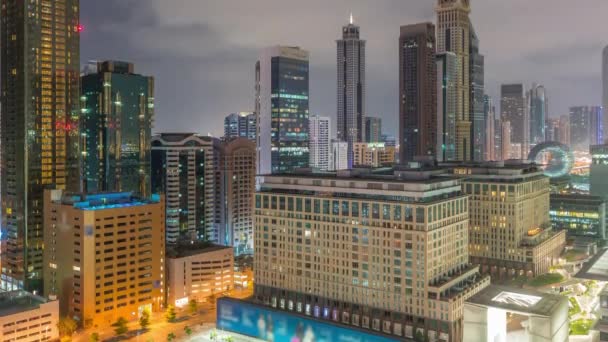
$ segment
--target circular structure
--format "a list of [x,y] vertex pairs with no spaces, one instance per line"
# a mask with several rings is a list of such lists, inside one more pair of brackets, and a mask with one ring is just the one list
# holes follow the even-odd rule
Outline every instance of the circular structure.
[[564,177],[569,175],[574,165],[574,156],[569,147],[558,142],[545,142],[535,146],[529,154],[528,159],[534,162],[543,168],[545,175],[553,179]]

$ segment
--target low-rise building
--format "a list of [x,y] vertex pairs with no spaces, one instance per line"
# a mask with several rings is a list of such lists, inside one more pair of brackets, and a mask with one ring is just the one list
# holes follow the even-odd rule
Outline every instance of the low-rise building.
[[181,307],[188,304],[190,300],[202,301],[212,296],[218,296],[234,288],[234,253],[232,247],[221,246],[204,243],[184,243],[168,248],[167,253],[167,304]]
[[367,167],[373,167],[392,166],[395,162],[395,146],[388,146],[384,143],[379,143],[355,143],[353,148],[354,158],[354,166]]
[[596,196],[577,194],[550,194],[550,216],[553,227],[560,230],[565,230],[569,236],[580,237],[588,237],[602,240],[606,240],[606,202],[602,197]]
[[130,193],[74,194],[65,193],[61,190],[46,190],[44,196],[44,294],[59,298],[61,314],[73,317],[83,326],[107,326],[113,323],[120,317],[130,320],[137,319],[145,309],[150,312],[162,310],[164,301],[165,225],[165,214],[164,199],[160,196],[153,196],[149,199],[135,197]]
[[59,335],[57,325],[59,318],[59,302],[55,300],[50,300],[22,291],[0,292],[0,341],[21,341],[25,342],[54,341],[58,339]]

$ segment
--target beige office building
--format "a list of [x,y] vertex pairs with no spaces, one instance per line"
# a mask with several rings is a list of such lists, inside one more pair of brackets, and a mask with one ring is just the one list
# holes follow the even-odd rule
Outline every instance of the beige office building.
[[164,200],[159,196],[154,196],[150,199],[133,198],[130,193],[110,193],[90,195],[64,193],[60,190],[46,190],[44,197],[44,237],[45,245],[44,264],[45,294],[57,296],[62,314],[76,317],[83,326],[108,326],[121,317],[131,320],[136,319],[144,310],[157,311],[162,309],[164,300],[165,226],[165,216]]
[[0,341],[19,341],[25,342],[54,341],[58,340],[59,336],[57,325],[59,318],[59,302],[55,300],[50,301],[23,291],[0,292]]
[[254,256],[255,288],[254,301],[276,308],[319,318],[332,323],[372,330],[397,338],[412,338],[420,333],[433,341],[462,341],[462,322],[464,301],[489,284],[489,277],[480,276],[478,267],[468,263],[469,198],[462,193],[459,179],[433,176],[433,172],[419,170],[378,173],[368,170],[353,170],[330,174],[299,173],[287,176],[264,176],[259,191],[256,195],[255,230],[256,252]]
[[190,300],[201,302],[212,296],[218,296],[234,288],[234,253],[232,247],[204,244],[185,244],[172,247],[167,250],[167,304],[179,307],[187,306]]
[[463,191],[470,196],[470,233],[469,250],[471,263],[481,265],[482,272],[500,276],[528,275],[535,276],[548,272],[550,266],[556,263],[565,245],[566,231],[555,231],[551,228],[549,215],[550,197],[549,180],[537,166],[518,162],[510,163],[506,162],[481,165],[466,165],[456,166],[453,170],[454,174],[464,178]]
[[354,165],[362,167],[373,167],[392,166],[395,162],[395,146],[386,146],[385,143],[354,143]]

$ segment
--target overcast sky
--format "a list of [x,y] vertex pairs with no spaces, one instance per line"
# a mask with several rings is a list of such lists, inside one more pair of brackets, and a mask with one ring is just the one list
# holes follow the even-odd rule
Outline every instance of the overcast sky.
[[[266,46],[279,44],[300,46],[310,51],[310,104],[311,114],[330,116],[336,120],[336,42],[351,10],[361,30],[362,38],[367,40],[367,115],[383,117],[384,132],[395,135],[398,119],[398,44],[399,26],[425,21],[435,21],[434,0],[142,0],[83,0],[81,4],[81,20],[85,28],[81,40],[81,58],[83,63],[89,60],[115,59],[133,62],[138,73],[154,76],[156,80],[156,132],[185,131],[220,136],[223,132],[223,117],[231,112],[252,111],[254,102],[254,66],[260,49]],[[601,50],[608,42],[608,0],[472,0],[472,19],[481,41],[481,51],[486,57],[485,73],[486,91],[498,102],[500,83],[522,82],[528,85],[537,82],[544,84],[548,90],[550,115],[555,116],[566,114],[571,105],[599,105],[601,100]]]

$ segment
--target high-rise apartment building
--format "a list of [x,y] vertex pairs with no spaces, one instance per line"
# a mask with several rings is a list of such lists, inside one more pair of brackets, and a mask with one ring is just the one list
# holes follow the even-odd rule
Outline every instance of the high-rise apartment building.
[[400,110],[399,129],[400,162],[413,161],[416,156],[436,155],[437,135],[437,95],[435,51],[435,26],[431,23],[421,23],[412,25],[401,26],[399,42],[399,88],[400,92],[399,101]]
[[549,178],[544,176],[542,170],[532,164],[512,164],[503,165],[497,164],[456,166],[453,170],[454,175],[463,175],[463,191],[471,196],[469,201],[470,221],[469,251],[471,263],[480,264],[483,272],[491,273],[499,277],[519,275],[535,276],[548,272],[550,267],[556,263],[565,245],[566,232],[552,230],[549,218]]
[[253,210],[253,201],[256,183],[255,167],[256,163],[256,143],[243,137],[222,142],[220,150],[220,178],[221,184],[220,195],[217,205],[221,206],[222,219],[220,224],[219,239],[220,244],[234,247],[234,253],[237,255],[253,253]]
[[218,242],[219,238],[221,217],[220,198],[222,196],[220,184],[220,141],[214,138],[200,136],[190,133],[163,133],[152,137],[151,151],[152,159],[151,175],[152,192],[165,194],[166,224],[166,238],[167,244],[176,244],[180,238],[197,240],[202,239]]
[[256,82],[255,111],[257,115],[257,146],[258,150],[257,163],[257,174],[263,174],[282,173],[309,166],[309,136],[308,132],[309,120],[309,53],[297,47],[275,46],[263,50],[256,65]]
[[440,161],[455,161],[457,158],[456,143],[456,119],[458,102],[457,95],[458,60],[456,55],[451,52],[447,52],[436,55],[437,85],[437,143],[435,149],[437,151],[436,159]]
[[[524,150],[529,143],[529,119],[526,101],[525,90],[523,84],[508,84],[501,86],[501,118],[506,121],[509,121],[511,126],[511,143],[521,144]],[[525,151],[526,156],[528,151]]]
[[366,70],[366,41],[360,39],[360,27],[353,24],[352,14],[350,18],[350,23],[342,28],[342,39],[336,41],[337,45],[337,139],[348,142],[348,164],[350,168],[353,164],[353,147],[354,143],[365,142],[366,86],[365,78]]
[[366,124],[365,125],[366,132],[365,137],[365,142],[371,143],[376,142],[382,142],[382,119],[378,117],[366,117],[365,120]]
[[[608,114],[606,114],[608,111],[608,46],[606,46],[603,51],[602,62],[602,71],[603,93],[603,108],[604,112],[603,125],[608,131]],[[604,138],[604,140],[608,140],[608,134]],[[607,141],[603,141],[602,144]]]
[[395,163],[395,146],[387,146],[383,143],[356,143],[354,147],[354,166],[363,167],[371,167],[375,168],[385,166],[393,166]]
[[81,78],[82,88],[80,126],[82,137],[84,191],[89,192],[123,192],[130,191],[145,197],[151,195],[150,174],[150,147],[154,117],[154,81],[152,77],[135,74],[133,64],[124,62],[107,61],[98,63],[97,73],[88,74]]
[[501,142],[500,146],[501,150],[501,156],[503,161],[511,159],[511,147],[512,143],[511,142],[512,130],[510,122],[508,121],[501,120]]
[[81,194],[67,193],[61,190],[46,190],[44,197],[44,280],[45,294],[57,296],[60,302],[60,311],[62,315],[76,318],[83,326],[108,326],[121,317],[132,319],[139,317],[145,309],[151,312],[161,310],[164,302],[165,271],[164,204],[160,196],[154,195],[149,199],[133,197],[130,193]]
[[530,117],[530,144],[536,145],[546,141],[546,123],[548,119],[547,104],[548,101],[545,87],[534,83],[528,93],[528,101]]
[[559,121],[559,134],[558,141],[563,144],[571,147],[571,133],[570,116],[568,115],[561,115]]
[[486,160],[486,153],[487,120],[484,101],[485,90],[484,89],[485,85],[484,74],[485,61],[484,56],[480,53],[479,48],[480,42],[472,23],[470,23],[469,69],[470,93],[469,104],[470,114],[470,120],[472,125],[471,132],[471,156],[473,161],[482,161]]
[[377,175],[370,171],[354,170],[335,174],[316,175],[312,173],[264,177],[256,197],[256,252],[254,256],[255,288],[254,301],[282,310],[289,310],[383,333],[397,339],[421,336],[430,340],[462,341],[462,322],[464,301],[490,284],[489,277],[480,276],[478,267],[468,263],[469,197],[462,194],[460,180],[443,177],[433,178],[431,173],[417,170]]
[[456,135],[456,148],[457,154],[456,159],[467,161],[472,159],[471,152],[471,135],[472,125],[470,115],[471,112],[470,105],[471,88],[470,55],[471,22],[469,16],[471,10],[469,0],[438,0],[436,8],[437,16],[437,53],[452,52],[456,54],[458,67],[457,72],[457,80],[456,84],[457,90]]
[[331,171],[337,171],[344,170],[348,169],[348,144],[345,142],[337,140],[332,140],[331,143],[330,166],[329,169]]
[[78,128],[79,106],[79,42],[81,27],[79,23],[79,0],[47,1],[14,1],[2,0],[1,5],[0,43],[1,57],[1,101],[2,161],[1,188],[3,233],[7,241],[2,257],[2,285],[5,289],[22,288],[32,291],[42,291],[43,219],[42,215],[43,189],[48,188],[79,190],[79,142],[80,136]]
[[316,168],[323,171],[329,170],[330,158],[330,146],[331,122],[329,117],[311,116],[309,118],[309,147],[310,159],[309,164],[311,168]]
[[570,127],[570,136],[571,148],[576,151],[588,152],[591,145],[596,145],[601,144],[603,133],[603,129],[602,108],[597,106],[580,106],[578,107],[571,107],[569,119]]
[[484,160],[489,161],[495,161],[499,160],[496,154],[496,128],[495,108],[491,97],[487,95],[484,95],[484,115],[486,123],[485,132],[485,151]]
[[255,142],[257,129],[256,118],[257,118],[255,113],[247,112],[241,112],[239,113],[233,113],[225,117],[224,122],[224,139],[228,140],[234,138],[243,137],[251,140]]

